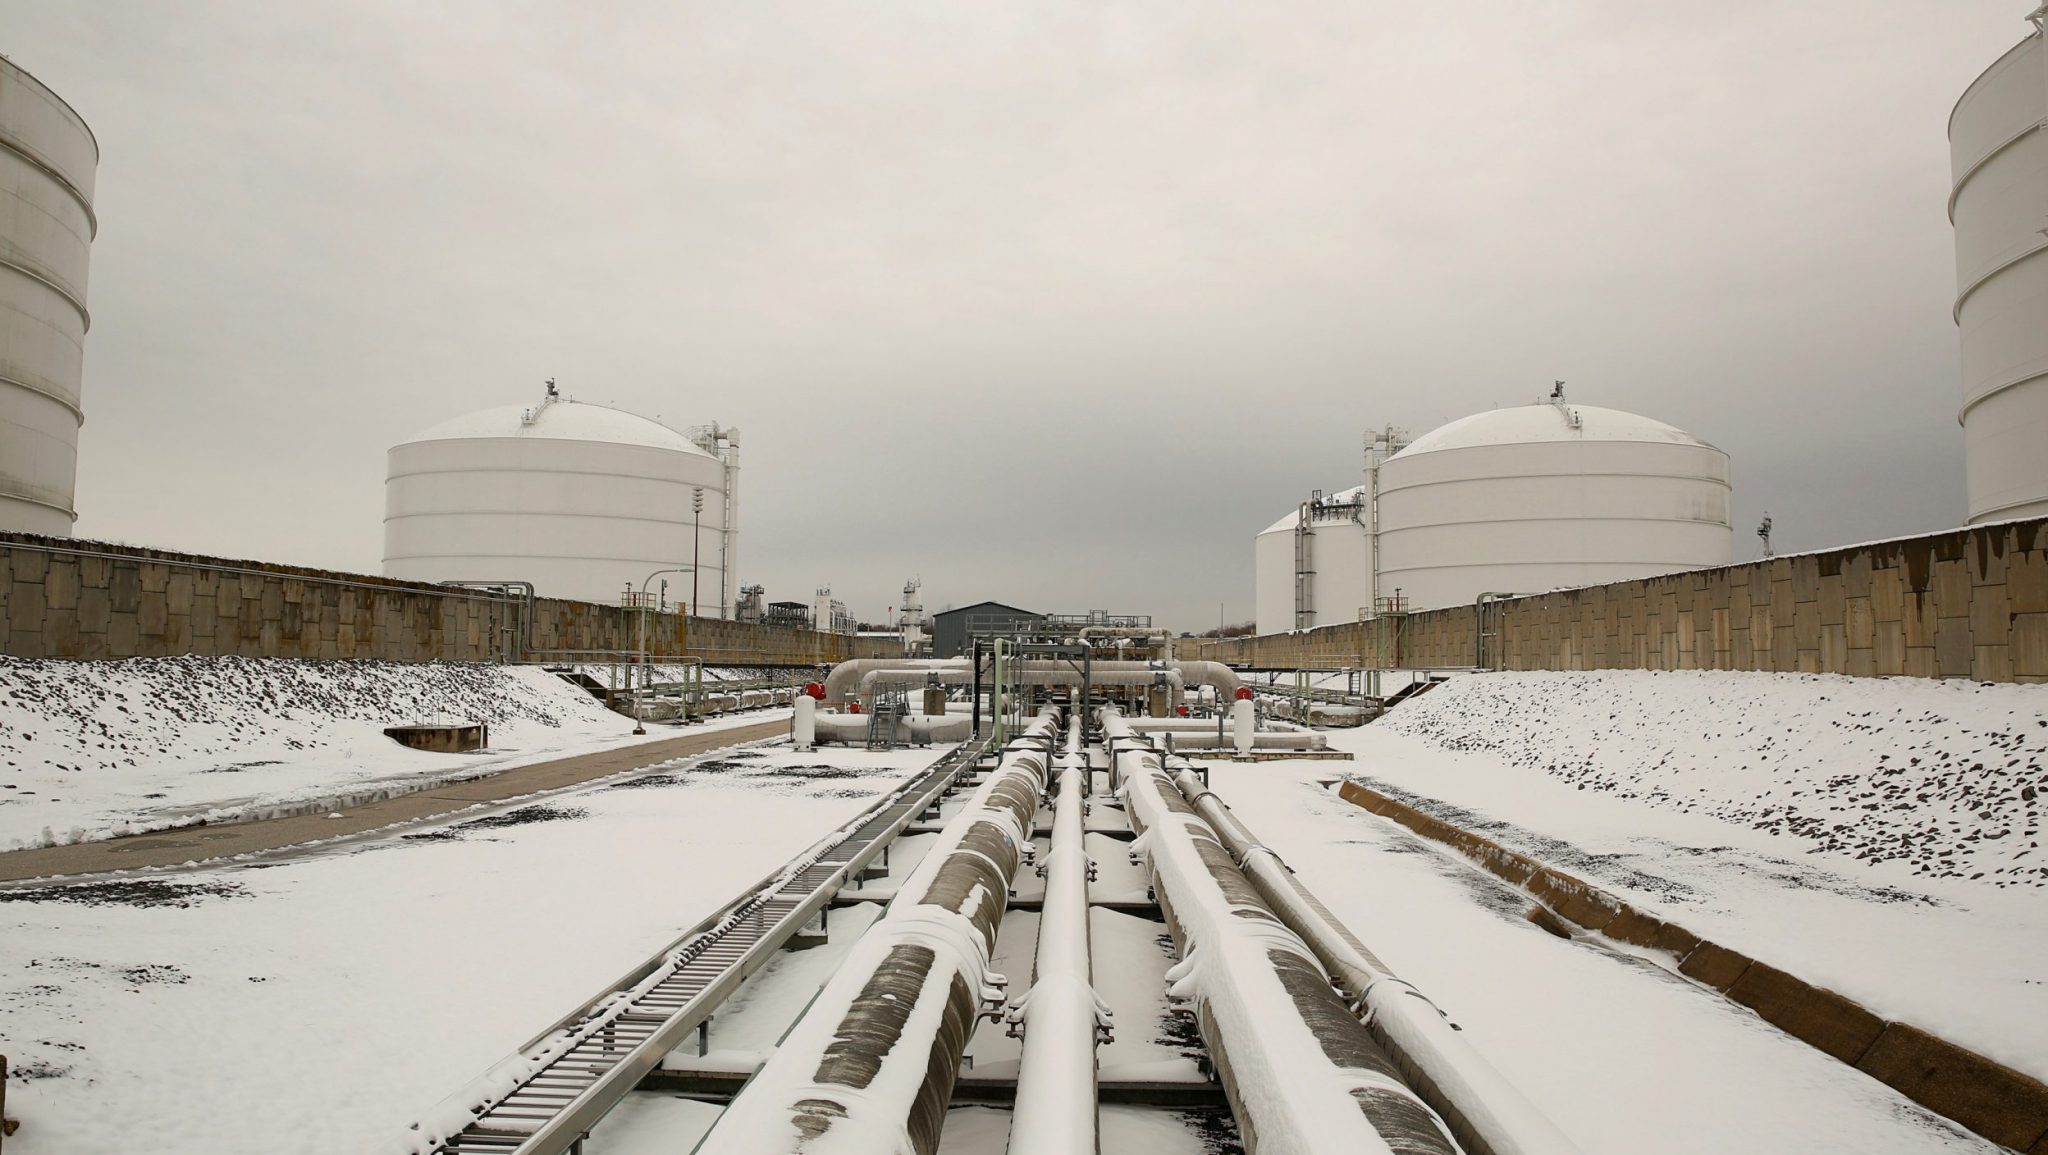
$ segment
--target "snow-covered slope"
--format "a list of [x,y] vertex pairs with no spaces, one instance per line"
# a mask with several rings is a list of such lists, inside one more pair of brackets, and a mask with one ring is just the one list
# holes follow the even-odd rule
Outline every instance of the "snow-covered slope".
[[1480,753],[1643,806],[1704,815],[1781,836],[1796,849],[1908,867],[1914,875],[2000,886],[2048,886],[2048,856],[2039,845],[2048,784],[2048,686],[1713,671],[1604,671],[1576,673],[1505,673],[1461,677],[1392,711],[1375,724],[1445,749]]
[[[0,658],[0,849],[101,837],[117,833],[256,814],[344,792],[606,745],[629,733],[633,723],[552,675],[532,667],[182,657],[95,662]],[[457,721],[489,724],[492,750],[486,755],[431,754],[400,747],[381,732],[389,724]]]

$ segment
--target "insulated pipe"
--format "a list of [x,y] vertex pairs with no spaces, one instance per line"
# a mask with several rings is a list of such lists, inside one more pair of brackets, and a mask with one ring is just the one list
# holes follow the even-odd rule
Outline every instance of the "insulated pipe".
[[[887,671],[904,678],[925,676],[934,671],[962,670],[962,682],[971,682],[974,669],[971,659],[882,659],[852,659],[835,665],[825,679],[827,704],[843,704],[871,671]],[[1080,666],[1066,661],[1006,658],[1003,664],[1007,684],[1081,684]],[[1089,680],[1096,684],[1126,685],[1147,684],[1163,668],[1158,664],[1136,660],[1096,661],[1088,664]],[[1199,671],[1206,684],[1219,685],[1217,670],[1228,676],[1232,693],[1237,685],[1235,674],[1218,662],[1171,663],[1165,667],[1176,686],[1184,686],[1189,677],[1179,666],[1215,667]]]
[[[1127,813],[1140,835],[1131,853],[1143,856],[1158,899],[1183,958],[1167,973],[1173,995],[1193,1001],[1198,1022],[1251,1155],[1309,1155],[1320,1152],[1420,1155],[1456,1155],[1459,1149],[1444,1123],[1401,1078],[1395,1065],[1352,1013],[1309,948],[1277,918],[1233,864],[1218,837],[1168,779],[1157,752],[1127,744],[1119,751]],[[1100,715],[1107,734],[1129,733],[1114,709]]]
[[1119,627],[1090,626],[1081,628],[1078,637],[1085,644],[1098,637],[1127,638],[1156,638],[1161,646],[1164,657],[1171,663],[1174,647],[1174,636],[1171,630],[1158,627]]
[[1088,895],[1089,862],[1084,842],[1086,756],[1081,749],[1082,720],[1077,712],[1069,723],[1064,752],[1055,759],[1058,776],[1051,849],[1040,868],[1046,879],[1032,985],[1022,998],[1013,1002],[1007,1017],[1023,1040],[1007,1155],[1090,1155],[1098,1150],[1096,1045],[1106,1034],[1110,1017],[1092,987]]
[[1238,674],[1228,666],[1219,662],[1202,660],[1170,661],[1170,667],[1181,672],[1187,685],[1209,685],[1216,690],[1219,701],[1230,701],[1242,684]]
[[[1010,686],[1029,685],[1081,685],[1083,674],[1063,662],[1026,662],[1005,660],[1006,681]],[[872,693],[878,683],[885,680],[937,679],[943,684],[972,685],[973,673],[969,670],[935,670],[885,667],[868,669],[860,674],[855,689],[864,697]],[[1088,681],[1095,685],[1152,685],[1161,671],[1156,668],[1131,669],[1119,668],[1103,670],[1099,664],[1089,671]],[[1177,671],[1166,670],[1170,687],[1184,687],[1184,681]]]
[[883,914],[857,942],[804,1014],[696,1148],[700,1155],[818,1155],[934,1155],[960,1063],[981,1007],[1000,1002],[1002,979],[988,968],[1009,893],[1040,802],[1058,716],[1049,710],[1032,721],[968,803],[946,826]]
[[861,674],[857,683],[857,692],[864,698],[872,694],[876,685],[883,680],[906,681],[917,681],[925,685],[935,678],[942,685],[967,685],[973,682],[973,672],[967,668],[951,669],[921,669],[902,667],[884,667],[866,670]]
[[[1296,751],[1318,751],[1327,749],[1327,738],[1321,733],[1278,733],[1262,731],[1251,735],[1251,750]],[[1236,736],[1228,732],[1220,740],[1213,730],[1205,732],[1172,733],[1164,737],[1170,737],[1172,750],[1205,750],[1238,749]]]
[[[1214,719],[1189,718],[1126,718],[1125,723],[1129,728],[1140,733],[1215,733],[1217,728]],[[1304,726],[1287,721],[1271,721],[1259,733],[1316,733]]]
[[[949,714],[941,716],[916,714],[906,715],[896,720],[900,735],[906,735],[917,744],[964,741],[971,736],[972,720],[967,714]],[[815,740],[845,743],[865,742],[871,715],[826,713],[814,717]]]
[[1471,1155],[1580,1155],[1578,1148],[1455,1030],[1441,1011],[1414,987],[1397,977],[1308,891],[1281,858],[1257,839],[1192,771],[1183,769],[1173,776],[1173,784],[1210,826],[1251,883],[1284,924],[1306,943],[1353,1006],[1364,1009],[1368,1031],[1393,1057],[1408,1080],[1451,1127],[1453,1134]]
[[874,659],[850,659],[834,665],[824,680],[827,704],[842,704],[847,700],[847,696],[865,672],[874,669],[890,669],[923,672],[953,668],[964,670],[971,668],[968,659],[924,659],[878,658]]

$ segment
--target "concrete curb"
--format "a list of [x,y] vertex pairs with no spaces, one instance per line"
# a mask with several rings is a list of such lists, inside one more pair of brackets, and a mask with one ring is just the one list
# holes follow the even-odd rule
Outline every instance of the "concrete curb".
[[208,865],[240,857],[298,850],[309,846],[382,831],[398,825],[437,821],[476,807],[568,789],[601,778],[748,742],[787,735],[790,722],[781,718],[514,766],[460,780],[436,780],[425,789],[376,796],[357,805],[320,805],[273,818],[186,826],[109,839],[0,852],[0,887],[12,889],[17,884],[60,885],[90,877],[144,869],[178,869],[190,864]]
[[1879,1080],[1915,1102],[1998,1144],[2027,1155],[2048,1155],[2048,1084],[1907,1024],[1888,1021],[1846,997],[1688,932],[1590,884],[1348,779],[1339,786],[1339,797],[1458,851],[1489,872],[1524,891],[1561,921],[1621,943],[1668,954],[1677,972],[1746,1007],[1787,1034]]

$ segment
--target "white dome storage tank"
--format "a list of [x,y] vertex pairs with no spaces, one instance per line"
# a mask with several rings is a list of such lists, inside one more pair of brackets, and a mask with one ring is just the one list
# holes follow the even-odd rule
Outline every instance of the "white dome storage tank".
[[[1369,543],[1363,519],[1363,487],[1354,487],[1309,503],[1306,535],[1297,535],[1305,511],[1297,506],[1255,537],[1255,623],[1258,634],[1268,634],[1356,620],[1370,597]],[[1297,580],[1297,568],[1307,565],[1307,581]]]
[[90,322],[85,303],[89,247],[97,227],[91,202],[99,149],[87,125],[65,102],[16,65],[0,57],[0,530],[68,536],[75,520],[76,447],[82,422],[81,389],[83,342]]
[[1412,611],[1470,604],[1483,592],[1536,593],[1728,564],[1734,547],[1729,517],[1729,459],[1723,451],[1671,426],[1626,412],[1557,401],[1494,410],[1454,421],[1421,437],[1380,466],[1380,594],[1403,597]]
[[[729,618],[737,546],[736,505],[728,488],[737,471],[735,430],[717,430],[700,439],[625,411],[550,395],[536,406],[505,406],[473,412],[429,429],[388,451],[384,573],[416,582],[528,580],[543,595],[614,604],[658,570],[697,561],[697,613]],[[670,603],[687,603],[693,583],[689,574],[667,574]],[[701,541],[693,544],[693,500],[702,490]]]
[[1966,90],[1953,111],[1949,126],[1954,184],[1949,204],[1956,250],[1958,294],[1953,313],[1960,335],[1962,402],[1959,414],[1965,440],[1968,514],[1970,522],[2048,515],[2048,350],[2048,242],[2041,231],[2048,225],[2048,110],[2048,53],[2038,30],[2003,55]]

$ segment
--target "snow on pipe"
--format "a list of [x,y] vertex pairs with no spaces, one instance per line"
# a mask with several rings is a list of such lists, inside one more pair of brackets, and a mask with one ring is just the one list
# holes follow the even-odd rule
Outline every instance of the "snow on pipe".
[[1171,630],[1160,627],[1121,627],[1090,626],[1080,629],[1078,636],[1084,644],[1096,638],[1157,638],[1165,658],[1171,660],[1174,650],[1174,635]]
[[966,668],[954,669],[921,669],[905,667],[882,667],[866,670],[861,674],[857,682],[858,693],[865,697],[872,693],[876,684],[884,680],[909,682],[913,681],[922,686],[934,680],[943,685],[972,684],[972,670]]
[[1057,714],[1046,710],[1012,741],[987,781],[947,825],[884,913],[858,941],[805,1013],[696,1149],[702,1155],[819,1155],[934,1155],[958,1069],[980,1007],[1001,1003],[1003,979],[988,968],[1011,884],[1030,836],[1058,728]]
[[1176,661],[1167,663],[1170,667],[1181,672],[1188,685],[1208,685],[1215,689],[1221,701],[1231,701],[1242,684],[1236,672],[1223,663],[1203,660]]
[[[1261,731],[1252,734],[1250,746],[1255,750],[1296,751],[1319,751],[1327,748],[1327,737],[1319,733],[1277,733]],[[1215,750],[1235,748],[1237,736],[1233,728],[1226,727],[1223,737],[1219,740],[1214,726],[1205,731],[1171,732],[1162,736],[1171,738],[1171,745],[1174,750]]]
[[1023,1040],[1015,1105],[1007,1150],[1008,1155],[1089,1155],[1098,1149],[1095,1045],[1107,1039],[1110,1015],[1092,988],[1088,888],[1092,865],[1085,850],[1085,776],[1090,772],[1081,745],[1081,719],[1071,718],[1064,751],[1057,759],[1057,787],[1051,848],[1040,868],[1046,880],[1031,988],[1023,997],[1013,1002],[1006,1017]]
[[[972,670],[933,670],[887,667],[865,670],[858,679],[857,690],[864,697],[872,693],[878,683],[886,680],[923,682],[935,679],[942,684],[956,685],[973,683]],[[1005,662],[1005,671],[1017,684],[1079,686],[1083,680],[1081,669],[1063,662]],[[1184,686],[1184,678],[1178,671],[1154,667],[1134,669],[1119,662],[1117,668],[1104,668],[1107,663],[1096,663],[1089,671],[1088,681],[1093,685],[1152,685],[1163,672],[1170,685],[1177,688]]]
[[1511,1083],[1467,1043],[1436,1006],[1411,985],[1397,977],[1308,891],[1281,858],[1256,838],[1192,771],[1183,767],[1173,777],[1173,785],[1208,823],[1254,888],[1287,927],[1302,938],[1354,1006],[1365,1010],[1367,1028],[1426,1100],[1450,1125],[1453,1134],[1471,1155],[1579,1155],[1579,1149]]
[[[1158,664],[1139,660],[1094,661],[1087,666],[1092,685],[1124,685],[1147,684],[1163,669],[1176,689],[1191,683],[1210,685],[1226,698],[1234,694],[1239,684],[1236,673],[1220,663],[1200,661]],[[939,671],[942,681],[951,681],[944,675],[955,670],[961,673],[960,681],[972,681],[972,659],[851,659],[835,665],[825,678],[826,704],[843,704],[871,671],[888,671],[892,677],[919,678]],[[1004,662],[1007,676],[1041,684],[1078,685],[1082,679],[1077,665],[1064,661],[1030,659]]]
[[[1131,729],[1140,733],[1176,732],[1213,733],[1217,730],[1217,720],[1213,718],[1140,718],[1125,718],[1125,724]],[[1296,723],[1269,719],[1260,727],[1260,732],[1315,733],[1306,727]],[[1228,721],[1227,715],[1224,721],[1227,733]]]
[[[1307,945],[1280,922],[1234,865],[1218,837],[1169,780],[1157,752],[1127,743],[1115,755],[1122,764],[1122,793],[1134,827],[1142,831],[1131,852],[1144,857],[1159,902],[1182,949],[1182,959],[1167,975],[1174,996],[1189,998],[1250,1151],[1257,1155],[1299,1155],[1335,1151],[1413,1155],[1454,1155],[1460,1151],[1446,1124],[1402,1081],[1394,1064],[1352,1013]],[[1115,710],[1104,709],[1101,724],[1110,735],[1130,734]]]
[[903,670],[920,674],[935,670],[959,669],[971,673],[972,666],[969,659],[928,659],[876,658],[872,659],[851,659],[839,663],[830,670],[825,678],[826,702],[837,704],[844,703],[849,693],[867,671],[877,669]]
[[[892,737],[905,739],[918,743],[963,741],[972,735],[972,719],[970,715],[949,713],[945,715],[910,714],[895,720],[896,732]],[[871,714],[815,714],[812,726],[816,741],[843,742],[866,742]]]

